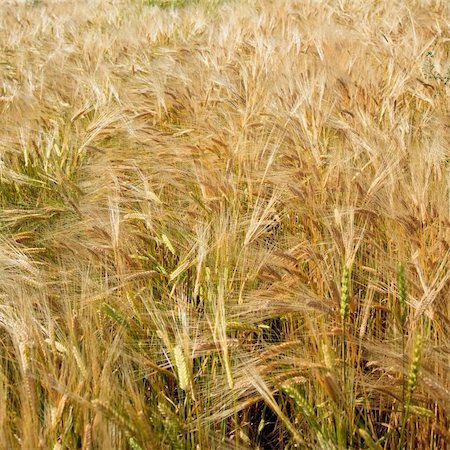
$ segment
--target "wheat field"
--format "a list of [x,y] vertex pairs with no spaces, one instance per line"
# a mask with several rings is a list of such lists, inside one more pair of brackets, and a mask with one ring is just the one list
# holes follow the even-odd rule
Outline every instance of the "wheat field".
[[450,12],[446,0],[175,0],[3,0],[0,4],[0,449],[84,450],[223,449],[448,449],[450,443]]

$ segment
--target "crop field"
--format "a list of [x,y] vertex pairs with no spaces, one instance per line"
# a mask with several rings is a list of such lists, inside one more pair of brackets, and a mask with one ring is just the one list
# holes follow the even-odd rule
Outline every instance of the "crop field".
[[0,450],[241,450],[450,449],[450,4],[441,0],[0,0]]

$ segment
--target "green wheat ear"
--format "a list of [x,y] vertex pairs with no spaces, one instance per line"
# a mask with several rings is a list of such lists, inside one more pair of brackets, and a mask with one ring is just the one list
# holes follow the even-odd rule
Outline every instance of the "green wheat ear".
[[185,391],[189,390],[190,382],[190,377],[189,373],[188,366],[182,346],[178,344],[174,348],[174,353],[176,366],[178,374],[179,384],[180,388]]
[[420,365],[422,349],[423,340],[421,335],[417,335],[416,339],[413,352],[413,356],[409,373],[408,378],[408,392],[411,398],[417,386],[417,382],[420,369]]
[[408,420],[411,407],[412,398],[418,383],[418,378],[419,374],[423,340],[422,335],[418,334],[416,338],[414,346],[412,359],[410,368],[408,376],[407,386],[408,396],[405,408],[404,407],[402,425],[400,433],[400,437],[399,441],[398,450],[402,450],[404,441],[407,422]]
[[296,406],[301,412],[304,416],[318,428],[317,424],[315,421],[315,414],[312,408],[296,387],[291,384],[284,384],[282,387],[282,391],[291,398],[293,399]]
[[342,274],[341,283],[341,294],[340,309],[340,313],[343,323],[346,320],[349,314],[349,294],[348,296],[349,290],[349,270],[347,266],[344,266]]
[[129,440],[129,444],[131,449],[134,450],[142,450],[142,448],[133,437],[130,437]]
[[295,406],[300,413],[304,416],[308,423],[311,428],[315,430],[317,440],[320,448],[325,449],[334,449],[334,445],[326,439],[317,420],[317,418],[314,409],[296,387],[292,384],[287,383],[281,386],[282,391],[291,398],[293,399]]

